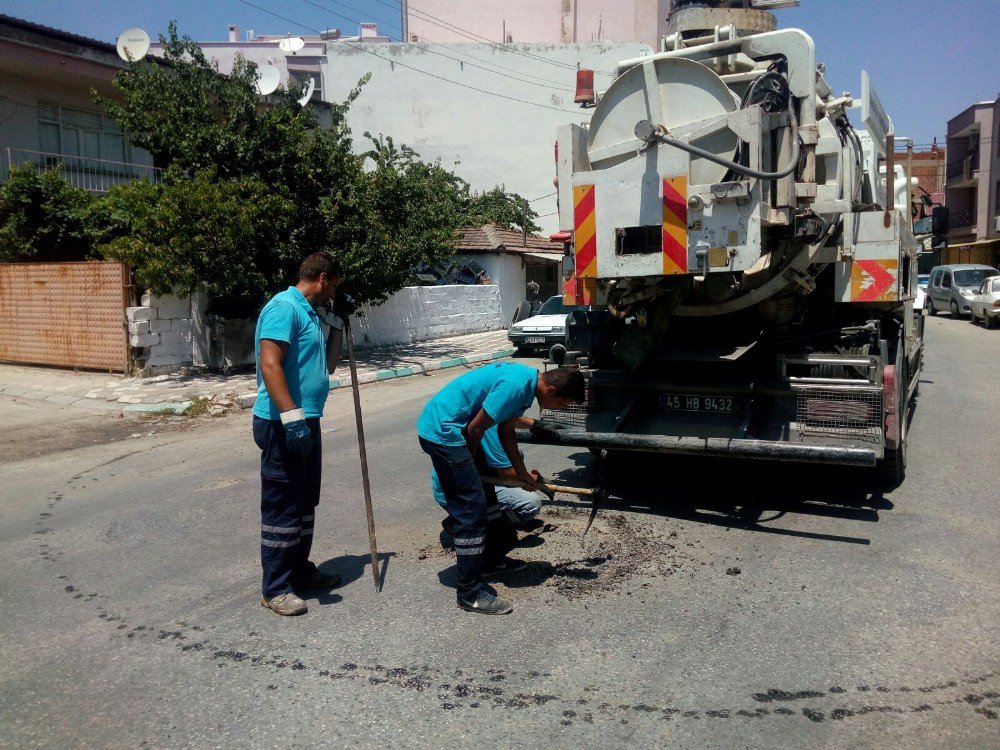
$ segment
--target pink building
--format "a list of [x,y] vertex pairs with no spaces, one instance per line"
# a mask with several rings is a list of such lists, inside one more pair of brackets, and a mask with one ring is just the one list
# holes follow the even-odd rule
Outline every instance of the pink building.
[[481,42],[485,40],[496,42],[540,43],[632,42],[643,42],[658,50],[660,37],[666,33],[666,19],[670,4],[669,0],[507,0],[500,2],[493,0],[418,0],[414,8],[403,0],[408,36],[411,41],[450,42]]

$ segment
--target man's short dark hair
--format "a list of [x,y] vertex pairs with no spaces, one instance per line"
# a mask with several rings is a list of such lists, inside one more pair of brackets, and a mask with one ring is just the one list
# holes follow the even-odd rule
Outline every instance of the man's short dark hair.
[[328,251],[321,251],[312,254],[305,258],[300,267],[299,272],[299,276],[300,280],[311,281],[315,281],[321,273],[325,273],[330,277],[342,276],[342,268],[339,259],[332,253]]
[[578,370],[570,368],[559,368],[543,373],[542,377],[548,385],[554,386],[556,390],[553,395],[557,397],[569,397],[578,404],[584,403],[586,395],[586,384],[582,373]]

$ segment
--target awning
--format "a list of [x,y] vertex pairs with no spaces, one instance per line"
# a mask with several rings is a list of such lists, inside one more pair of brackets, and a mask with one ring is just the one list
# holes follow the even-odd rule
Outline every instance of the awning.
[[992,245],[1000,243],[1000,238],[994,238],[992,239],[986,239],[969,242],[956,242],[950,245],[950,248],[958,250],[987,245]]
[[517,254],[526,259],[525,262],[542,262],[561,263],[563,256],[561,253],[544,253],[522,252]]

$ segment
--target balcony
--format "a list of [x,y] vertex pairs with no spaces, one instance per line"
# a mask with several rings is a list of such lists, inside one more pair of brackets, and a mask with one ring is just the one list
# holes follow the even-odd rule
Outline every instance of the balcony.
[[949,221],[951,231],[962,229],[971,228],[975,230],[978,218],[976,209],[959,212],[950,211]]
[[978,151],[967,155],[962,159],[949,163],[946,168],[946,176],[949,186],[957,187],[966,186],[962,183],[967,183],[974,184],[976,179],[979,168],[979,158]]
[[10,148],[3,148],[0,152],[0,184],[6,182],[12,168],[29,166],[39,173],[54,171],[59,171],[70,185],[97,194],[103,194],[116,186],[142,180],[157,183],[161,180],[164,170],[145,165]]

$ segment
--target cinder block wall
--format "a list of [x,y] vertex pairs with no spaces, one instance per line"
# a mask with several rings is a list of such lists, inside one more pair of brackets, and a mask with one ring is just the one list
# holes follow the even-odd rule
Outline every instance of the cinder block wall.
[[180,298],[172,295],[156,296],[147,292],[142,295],[140,306],[126,308],[129,333],[129,344],[133,349],[137,374],[148,376],[172,372],[194,365],[195,315],[192,311],[194,298]]

